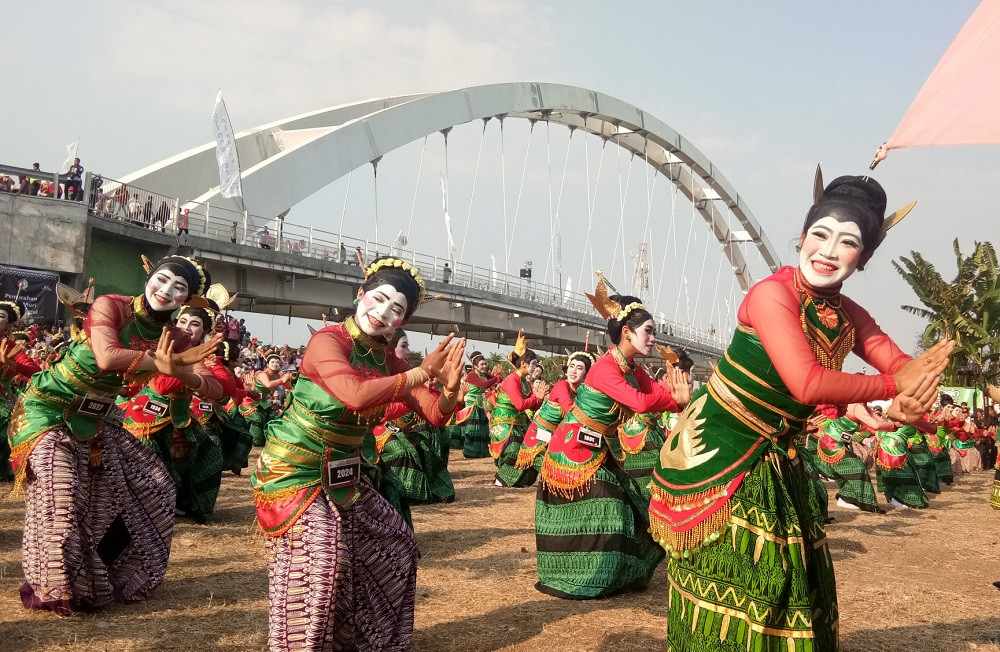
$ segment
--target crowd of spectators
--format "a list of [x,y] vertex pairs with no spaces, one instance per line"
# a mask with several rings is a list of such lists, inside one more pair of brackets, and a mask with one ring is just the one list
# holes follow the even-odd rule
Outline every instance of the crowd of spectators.
[[82,201],[84,197],[84,189],[83,185],[84,169],[79,158],[74,158],[73,163],[69,165],[67,170],[60,174],[58,184],[52,175],[42,171],[38,162],[32,164],[31,174],[27,174],[18,176],[0,175],[0,192],[15,193],[34,196],[45,197],[63,198],[74,201]]

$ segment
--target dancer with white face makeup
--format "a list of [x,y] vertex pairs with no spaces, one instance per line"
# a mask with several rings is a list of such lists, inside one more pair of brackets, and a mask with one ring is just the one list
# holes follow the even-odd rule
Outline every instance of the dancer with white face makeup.
[[541,468],[535,518],[538,590],[557,597],[576,599],[595,599],[622,592],[645,589],[664,553],[650,536],[645,523],[645,501],[639,488],[621,466],[618,426],[634,412],[676,411],[688,401],[688,386],[680,370],[672,369],[663,382],[654,382],[635,359],[650,353],[655,343],[655,326],[650,313],[636,296],[610,295],[603,275],[590,301],[607,323],[607,335],[612,344],[609,351],[596,360],[575,393],[572,406],[552,433]]
[[465,408],[457,413],[446,429],[452,449],[462,449],[465,459],[488,458],[490,438],[486,393],[501,382],[502,378],[498,373],[488,374],[488,362],[481,352],[473,351],[468,358],[473,367],[463,378],[460,396]]
[[535,353],[528,348],[523,332],[519,332],[513,349],[507,357],[514,370],[498,385],[494,395],[493,405],[489,416],[490,430],[489,450],[497,467],[495,485],[506,487],[527,487],[534,484],[538,473],[530,466],[521,468],[516,465],[526,430],[530,422],[527,411],[539,409],[542,399],[533,392],[531,379],[540,368],[540,364]]
[[175,484],[157,455],[110,419],[116,395],[128,393],[125,387],[144,384],[153,373],[209,397],[222,395],[219,384],[201,363],[217,345],[217,339],[189,348],[186,334],[170,327],[171,312],[184,303],[201,299],[211,280],[199,261],[181,256],[167,256],[154,267],[144,260],[148,277],[143,294],[136,296],[103,295],[92,301],[83,328],[58,361],[34,376],[13,412],[9,434],[16,477],[15,492],[26,492],[22,601],[27,608],[51,610],[63,614],[103,607],[114,601],[144,600],[164,578],[174,523]]
[[[799,266],[785,267],[751,287],[738,310],[738,327],[723,358],[668,434],[653,475],[649,513],[652,533],[668,553],[668,647],[679,650],[792,649],[802,652],[837,650],[838,610],[832,560],[825,540],[821,494],[794,445],[818,403],[839,406],[893,398],[888,417],[913,424],[932,406],[940,373],[945,369],[954,343],[943,341],[914,360],[901,351],[863,308],[840,293],[842,284],[867,263],[887,233],[913,206],[886,217],[886,196],[881,186],[869,176],[843,176],[824,186],[818,169],[813,203],[801,228]],[[873,376],[841,373],[842,362],[852,351],[879,372]]]
[[[308,342],[288,409],[269,426],[267,441],[251,479],[257,510],[257,520],[269,547],[269,646],[271,650],[409,650],[413,629],[417,552],[412,530],[362,472],[361,444],[397,403],[403,403],[434,427],[442,426],[454,411],[459,388],[465,344],[449,335],[412,370],[394,356],[389,338],[406,323],[424,297],[424,282],[418,271],[400,258],[379,258],[366,268],[356,313],[343,322],[318,330]],[[432,378],[443,386],[440,396],[424,385]]]
[[515,466],[523,471],[533,467],[536,474],[540,472],[544,454],[552,435],[559,424],[572,407],[578,387],[582,384],[594,361],[594,356],[586,351],[578,351],[568,356],[564,377],[555,383],[548,392],[539,409],[535,411],[517,456]]

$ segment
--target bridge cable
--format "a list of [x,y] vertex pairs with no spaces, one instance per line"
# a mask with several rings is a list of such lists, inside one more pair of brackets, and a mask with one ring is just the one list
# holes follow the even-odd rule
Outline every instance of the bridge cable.
[[338,234],[341,245],[344,240],[343,231],[345,218],[347,212],[350,195],[351,183],[354,169],[348,172],[346,190],[341,214],[339,232]]
[[[498,117],[499,123],[499,143],[498,143],[500,159],[501,183],[502,207],[504,230],[504,249],[505,259],[509,257],[507,255],[509,244],[508,223],[507,200],[505,170],[504,141],[504,116]],[[505,272],[509,274],[509,264]]]
[[474,169],[474,175],[470,197],[466,223],[464,230],[459,258],[464,262],[464,255],[472,214],[472,210],[477,189],[480,165],[486,134],[486,128],[489,118],[483,118],[483,123],[480,142]]
[[[646,216],[640,240],[640,254],[642,250],[642,243],[647,242],[647,235],[650,230],[650,225],[652,210],[652,191],[655,190],[655,178],[653,178],[651,184],[650,173],[655,174],[655,170],[652,170],[649,166],[648,150],[649,144],[647,137],[644,141],[644,159],[645,163],[644,172],[644,177],[646,189]],[[655,288],[650,288],[651,294],[655,292]],[[647,248],[646,255],[649,256],[649,248]],[[647,270],[648,273],[653,270]]]
[[[590,169],[589,144],[585,139],[585,156],[587,199],[587,228],[584,246],[584,250],[588,250],[590,257],[590,264],[592,272],[596,272],[591,238],[593,222],[593,215],[599,191],[599,183],[603,167],[604,155],[606,150],[607,138],[603,138],[602,148],[594,187],[593,200],[591,202],[591,188],[589,175]],[[583,282],[583,271],[586,260],[586,251],[582,257],[578,277],[581,289],[586,286]]]
[[551,130],[551,122],[546,119],[546,131],[545,135],[546,143],[547,190],[548,203],[549,236],[548,243],[548,253],[543,278],[543,283],[548,284],[548,275],[550,262],[553,254],[553,215],[552,192],[551,157],[551,142],[550,138]]
[[[618,171],[618,188],[620,213],[618,227],[616,233],[616,238],[612,248],[613,252],[612,262],[609,269],[612,273],[617,262],[619,237],[621,240],[621,250],[623,269],[623,273],[621,282],[623,287],[628,287],[628,283],[626,267],[624,224],[624,212],[627,195],[629,191],[633,165],[634,153],[630,152],[629,167],[623,196],[620,165],[617,165]],[[620,156],[621,145],[619,145],[619,158]]]
[[413,221],[415,213],[415,206],[421,181],[424,159],[428,136],[424,136],[418,164],[418,171],[411,202],[411,208],[406,233],[406,239],[408,244],[411,234]]
[[378,157],[371,162],[373,173],[374,208],[375,241],[377,253],[377,246],[379,243],[379,206],[377,166],[382,157]]
[[[663,289],[663,279],[666,267],[666,260],[670,242],[673,242],[674,255],[673,260],[676,266],[677,254],[677,247],[676,238],[671,239],[671,234],[673,233],[676,222],[676,201],[677,187],[672,183],[668,188],[671,200],[670,221],[664,242],[659,275],[656,288],[656,300],[655,305],[661,306],[661,296]],[[673,183],[673,175],[671,172],[670,164],[668,162],[667,167],[667,173]]]
[[[537,122],[531,119],[528,140],[522,165],[522,169],[513,217],[513,221],[511,229],[511,241],[513,241],[516,230],[523,191],[525,182],[527,165],[533,142],[533,131]],[[511,242],[507,252],[506,263],[507,272],[509,275],[509,260],[511,255],[513,242]]]
[[[560,255],[558,261],[552,261],[553,281],[555,281],[557,269],[561,271],[562,258],[561,253],[561,205],[564,194],[565,184],[567,174],[568,162],[572,141],[576,128],[570,125],[569,130],[569,137],[564,155],[563,167],[558,194],[555,206],[555,211],[553,220],[555,233],[560,239]],[[550,232],[550,258],[555,258],[555,245]],[[549,260],[546,263],[546,279],[549,266]]]
[[[695,178],[693,170],[689,167],[688,171],[690,184],[689,195],[691,202],[691,217],[684,255],[684,261],[681,267],[681,277],[682,283],[678,288],[674,314],[676,319],[679,312],[679,307],[681,296],[681,288],[687,296],[687,265],[689,260],[691,240],[695,219]],[[682,170],[678,170],[678,181],[680,181]],[[686,314],[690,314],[689,306]]]
[[[703,285],[706,261],[707,261],[707,253],[711,239],[706,232],[705,246],[703,252],[703,257],[699,279],[698,289],[696,299],[694,314],[697,315],[700,304]],[[715,214],[714,216],[714,203],[710,203],[711,223],[709,230],[714,235]],[[690,316],[688,322],[692,325],[695,323]]]
[[[709,319],[709,330],[711,331],[714,327],[714,321],[716,312],[719,308],[718,291],[721,272],[723,261],[726,258],[725,253],[728,242],[731,238],[731,234],[729,230],[729,218],[727,213],[727,226],[726,237],[727,243],[723,244],[718,264],[712,300],[712,310]],[[715,330],[717,337],[721,331],[721,323],[720,328]],[[721,314],[720,321],[721,322]]]

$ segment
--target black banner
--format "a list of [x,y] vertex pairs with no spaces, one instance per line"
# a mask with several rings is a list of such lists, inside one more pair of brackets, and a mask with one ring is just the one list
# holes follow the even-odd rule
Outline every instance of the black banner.
[[58,301],[56,293],[56,283],[60,280],[57,273],[0,265],[0,300],[17,300],[23,303],[27,313],[22,323],[32,323],[38,321],[56,321],[58,311]]

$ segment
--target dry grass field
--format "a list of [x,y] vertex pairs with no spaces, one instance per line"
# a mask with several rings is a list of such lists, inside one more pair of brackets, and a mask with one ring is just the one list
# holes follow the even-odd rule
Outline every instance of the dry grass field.
[[[458,503],[414,508],[415,529],[422,554],[417,589],[415,650],[434,650],[660,650],[664,642],[665,579],[661,569],[648,592],[589,602],[559,600],[534,591],[533,490],[494,489],[490,460],[455,460],[451,464],[458,492]],[[988,491],[992,473],[961,476],[954,487],[933,498],[930,509],[873,515],[832,508],[836,521],[827,529],[837,569],[841,615],[840,636],[844,651],[1000,651],[1000,593],[990,583],[1000,577],[1000,513],[989,510]],[[167,580],[148,602],[67,618],[25,612],[18,599],[20,544],[23,510],[19,501],[0,501],[0,650],[78,651],[113,650],[260,650],[266,647],[266,577],[264,548],[248,533],[252,518],[247,479],[226,475],[214,523],[205,527],[181,520],[175,532]]]

